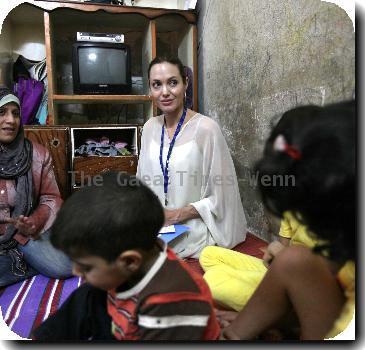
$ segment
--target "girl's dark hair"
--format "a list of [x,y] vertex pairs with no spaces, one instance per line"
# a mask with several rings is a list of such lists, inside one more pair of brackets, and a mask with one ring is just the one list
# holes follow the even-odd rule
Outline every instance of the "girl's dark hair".
[[[327,242],[315,249],[326,253],[331,259],[341,262],[355,258],[356,222],[356,130],[355,101],[348,101],[322,107],[316,106],[304,106],[291,109],[284,114],[272,132],[266,143],[263,157],[255,166],[258,175],[258,185],[264,204],[275,216],[282,217],[285,211],[291,211],[299,221],[307,226],[310,232],[320,239]],[[273,146],[278,135],[282,135],[288,145],[292,146],[301,154],[297,160],[287,152],[274,150]]]
[[160,56],[162,57],[155,57],[150,63],[148,69],[148,79],[150,79],[150,72],[153,65],[164,63],[169,63],[177,66],[180,74],[185,85],[186,83],[186,75],[184,66],[180,59],[176,57]]
[[91,255],[99,256],[110,262],[114,261],[124,250],[137,249],[148,250],[152,249],[157,239],[158,233],[164,222],[164,213],[158,197],[136,177],[120,173],[111,172],[103,176],[102,181],[96,181],[93,185],[83,187],[66,200],[59,212],[51,231],[50,241],[54,246],[72,257]]

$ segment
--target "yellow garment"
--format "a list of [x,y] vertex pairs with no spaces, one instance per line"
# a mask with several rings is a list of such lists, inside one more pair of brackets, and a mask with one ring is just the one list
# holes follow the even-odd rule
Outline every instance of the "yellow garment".
[[344,291],[345,296],[346,300],[345,304],[339,317],[335,322],[333,327],[331,331],[327,334],[326,338],[332,338],[344,331],[347,327],[352,319],[354,315],[355,307],[355,265],[353,261],[348,261],[340,270],[337,275],[338,280]]
[[298,221],[290,212],[284,212],[284,218],[282,219],[279,234],[279,236],[290,239],[290,245],[298,244],[306,246],[310,248],[314,247],[317,241],[309,236],[306,226],[302,225]]
[[[240,311],[252,295],[262,280],[267,270],[262,260],[252,256],[216,246],[205,247],[200,256],[200,263],[205,272],[204,277],[211,290],[213,298],[216,302],[225,307]],[[301,244],[310,247],[314,247],[315,241],[308,236],[306,227],[300,224],[290,213],[286,212],[281,223],[280,236],[290,239],[290,244]]]
[[209,246],[204,248],[200,256],[200,263],[205,272],[204,277],[211,290],[214,301],[227,308],[240,311],[252,295],[266,273],[267,269],[263,264],[262,260],[255,257],[224,248],[213,246]]

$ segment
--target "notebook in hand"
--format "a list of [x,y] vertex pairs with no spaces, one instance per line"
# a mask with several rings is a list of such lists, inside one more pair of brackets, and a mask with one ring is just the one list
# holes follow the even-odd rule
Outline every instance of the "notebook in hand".
[[166,242],[167,243],[171,241],[182,234],[189,230],[189,227],[184,225],[176,224],[177,225],[172,225],[167,227],[163,227],[160,231],[160,234],[157,236]]

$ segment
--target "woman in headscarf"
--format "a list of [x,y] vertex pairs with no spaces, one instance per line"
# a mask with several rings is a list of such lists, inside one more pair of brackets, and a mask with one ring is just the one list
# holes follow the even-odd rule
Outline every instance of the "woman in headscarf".
[[53,171],[51,158],[49,152],[41,145],[31,142],[24,137],[24,131],[21,122],[20,100],[6,87],[0,87],[0,286],[5,286],[35,275],[39,273],[49,277],[58,278],[64,278],[71,275],[71,264],[68,258],[61,252],[52,247],[49,241],[49,231],[62,202]]

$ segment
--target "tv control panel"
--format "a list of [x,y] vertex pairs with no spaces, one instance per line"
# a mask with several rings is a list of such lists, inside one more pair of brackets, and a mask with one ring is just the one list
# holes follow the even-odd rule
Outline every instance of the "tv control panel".
[[98,42],[119,43],[124,43],[124,35],[122,34],[101,33],[80,32],[77,32],[77,41],[83,41]]

